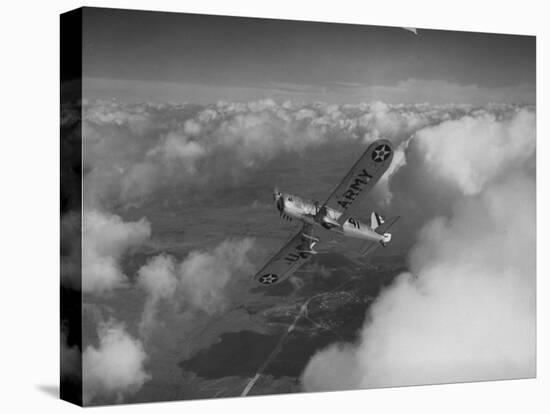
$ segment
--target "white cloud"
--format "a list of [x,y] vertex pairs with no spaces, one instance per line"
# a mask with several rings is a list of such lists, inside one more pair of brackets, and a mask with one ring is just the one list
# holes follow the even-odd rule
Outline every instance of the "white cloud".
[[532,157],[535,149],[535,113],[523,109],[518,112],[510,119],[500,120],[494,115],[485,113],[477,117],[468,116],[457,120],[446,121],[438,125],[418,131],[415,138],[421,151],[425,152],[425,160],[433,174],[441,176],[449,182],[458,185],[464,194],[469,195],[479,193],[485,184],[511,168],[515,170]]
[[138,285],[148,293],[140,323],[140,331],[144,336],[148,337],[156,322],[156,317],[157,307],[161,299],[170,297],[174,294],[178,284],[178,280],[176,274],[176,264],[174,259],[170,256],[162,254],[153,258],[140,268],[138,272]]
[[[391,168],[375,189],[377,202],[381,209],[405,216],[400,222],[398,243],[406,240],[409,246],[422,225],[435,216],[451,214],[454,203],[465,196],[479,194],[494,183],[515,172],[526,172],[533,176],[535,165],[535,145],[536,117],[534,108],[496,105],[482,108],[466,108],[450,106],[439,113],[425,107],[421,109],[422,116],[429,119],[433,117],[442,120],[438,122],[430,121],[426,125],[400,141],[394,141],[395,150],[394,161]],[[406,112],[414,112],[409,107]]]
[[83,219],[82,281],[82,288],[84,292],[102,292],[123,286],[127,282],[127,278],[122,271],[120,263],[121,257],[131,248],[140,245],[149,238],[151,232],[150,225],[146,219],[135,222],[125,222],[118,216],[94,210],[85,213]]
[[423,229],[420,240],[411,255],[411,273],[401,275],[373,304],[357,345],[334,345],[314,356],[303,374],[303,383],[306,390],[320,390],[375,387],[531,377],[535,375],[535,189],[533,181],[525,177],[513,177],[473,199],[465,199],[457,205],[452,220],[436,219]]
[[158,165],[152,162],[145,161],[143,162],[138,162],[129,167],[123,175],[117,174],[115,172],[115,180],[118,180],[120,184],[120,197],[124,200],[136,200],[148,196],[154,190],[161,175],[161,172]]
[[[509,105],[471,105],[389,104],[378,102],[353,105],[302,104],[267,100],[248,103],[221,102],[200,108],[187,105],[129,105],[99,101],[88,103],[84,128],[88,147],[84,190],[87,200],[84,220],[83,291],[101,292],[124,285],[128,280],[120,268],[122,256],[149,239],[151,230],[147,220],[125,223],[120,217],[98,212],[97,207],[151,198],[161,186],[178,185],[182,192],[207,183],[235,185],[243,172],[252,172],[261,162],[341,140],[370,141],[380,137],[389,138],[396,148],[395,161],[379,188],[387,207],[406,211],[413,222],[420,211],[429,221],[411,256],[411,272],[404,274],[376,300],[358,344],[335,345],[314,356],[302,378],[307,390],[331,389],[528,376],[533,374],[534,296],[534,181],[529,163],[535,160],[535,115],[532,107]],[[248,256],[254,244],[251,239],[225,241],[214,249],[193,251],[181,260],[163,254],[151,259],[138,272],[137,283],[147,294],[139,330],[148,339],[156,323],[160,303],[181,304],[186,310],[216,314],[226,310],[238,281],[254,272]],[[427,87],[412,81],[401,87]],[[433,220],[434,211],[444,216]]]
[[390,182],[395,173],[407,165],[406,152],[408,146],[410,141],[410,139],[401,142],[394,150],[394,155],[391,164],[385,174],[381,178],[376,188],[380,192],[381,196],[381,201],[387,205],[390,204],[393,198],[393,194],[389,187]]
[[123,325],[112,320],[105,323],[101,323],[98,328],[99,343],[98,347],[87,346],[83,354],[83,381],[84,403],[89,404],[98,400],[103,403],[114,397],[117,403],[123,402],[125,396],[136,392],[151,378],[144,368],[147,356],[140,341],[134,338],[128,333]]
[[[370,309],[357,344],[335,344],[316,354],[308,364],[302,379],[305,390],[327,390],[530,377],[535,374],[535,181],[533,171],[535,144],[535,114],[527,109],[507,111],[483,109],[473,114],[419,130],[409,143],[401,169],[389,180],[395,203],[408,207],[408,211],[433,209],[433,203],[444,209],[443,216],[429,219],[410,254],[410,272],[400,275],[377,299]],[[451,194],[447,204],[441,200]]]
[[126,104],[99,100],[86,102],[83,109],[84,168],[85,172],[84,191],[86,208],[109,208],[114,204],[132,204],[151,197],[159,188],[174,186],[190,191],[194,186],[222,182],[226,185],[236,185],[245,172],[252,171],[265,162],[287,154],[341,141],[351,140],[368,142],[381,137],[388,138],[397,146],[416,132],[445,121],[457,120],[468,115],[476,122],[481,118],[498,117],[516,110],[513,105],[494,105],[481,108],[460,104],[435,105],[425,104],[404,104],[392,105],[381,102],[339,105],[318,102],[311,104],[287,102],[281,105],[270,99],[246,103],[221,102],[206,106],[186,104]]
[[248,255],[253,246],[253,239],[248,238],[240,240],[225,240],[211,252],[203,251],[195,251],[190,253],[179,266],[178,273],[180,284],[180,292],[191,305],[208,313],[213,313],[221,311],[226,307],[228,299],[228,282],[250,276],[253,271],[253,266],[249,260]]
[[191,252],[180,262],[171,256],[162,254],[154,257],[138,270],[138,285],[148,294],[140,323],[140,329],[143,335],[148,337],[157,324],[156,314],[161,301],[166,300],[170,303],[177,304],[191,311],[198,311],[214,314],[224,311],[231,302],[234,291],[239,282],[250,277],[254,270],[249,255],[253,247],[253,240],[249,238],[239,240],[225,240],[212,250],[195,250]]
[[177,286],[177,280],[175,277],[176,265],[173,258],[170,256],[162,254],[154,257],[139,269],[138,274],[138,285],[148,292],[153,298],[158,299],[169,296],[174,293],[174,291]]

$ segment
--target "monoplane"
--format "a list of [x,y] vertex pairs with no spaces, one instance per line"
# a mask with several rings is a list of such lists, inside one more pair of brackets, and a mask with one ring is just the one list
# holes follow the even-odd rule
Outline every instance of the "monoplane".
[[360,202],[372,189],[388,169],[393,159],[393,150],[390,142],[383,139],[372,143],[330,195],[324,203],[306,201],[294,195],[280,192],[276,189],[273,194],[276,207],[281,217],[288,220],[294,218],[304,222],[301,231],[282,247],[253,278],[262,285],[273,285],[281,282],[289,277],[317,252],[313,249],[321,240],[314,235],[314,229],[319,227],[346,236],[366,241],[361,253],[366,254],[378,245],[387,246],[391,240],[392,235],[386,231],[397,221],[398,216],[386,220],[373,210],[370,217],[370,223],[366,224],[357,218]]

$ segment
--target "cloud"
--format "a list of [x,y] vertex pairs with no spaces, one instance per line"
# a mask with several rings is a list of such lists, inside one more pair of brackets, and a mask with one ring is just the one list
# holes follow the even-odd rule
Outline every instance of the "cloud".
[[150,237],[151,231],[149,222],[145,219],[134,222],[124,222],[119,216],[101,212],[97,210],[85,212],[83,220],[82,281],[82,288],[84,292],[95,292],[99,293],[123,286],[127,281],[126,275],[122,272],[120,260],[129,249],[140,245]]
[[127,395],[137,392],[151,377],[145,370],[144,366],[147,356],[140,341],[132,337],[126,330],[123,324],[112,320],[101,323],[98,328],[99,343],[98,347],[87,346],[83,354],[83,382],[84,404],[89,404],[93,402],[104,402],[114,397],[117,403],[121,403]]
[[531,111],[523,109],[513,115],[510,119],[500,120],[493,114],[484,114],[477,117],[467,116],[457,120],[447,121],[435,126],[418,131],[415,139],[420,151],[424,152],[426,163],[430,168],[430,172],[441,177],[450,183],[457,184],[462,192],[467,195],[479,193],[486,183],[510,169],[520,167],[533,156],[535,148],[535,114]]
[[253,272],[254,268],[249,256],[253,247],[253,240],[249,238],[239,240],[227,239],[211,250],[195,250],[189,253],[183,260],[178,262],[174,257],[163,254],[153,257],[138,270],[138,285],[147,292],[147,297],[140,323],[140,329],[144,336],[149,336],[156,325],[156,314],[161,300],[165,300],[183,307],[187,310],[205,312],[211,315],[219,313],[227,309],[240,282],[249,278]]
[[148,337],[156,322],[156,315],[159,302],[164,298],[169,298],[174,294],[178,284],[175,259],[167,255],[162,254],[152,258],[138,270],[137,285],[146,291],[148,295],[145,303],[142,317],[140,323],[140,331],[144,336]]
[[179,193],[190,193],[203,186],[226,188],[239,186],[245,177],[270,161],[282,159],[290,154],[302,154],[311,149],[347,142],[367,143],[382,137],[390,139],[397,146],[410,139],[413,134],[428,127],[470,116],[474,122],[481,117],[494,117],[495,123],[501,114],[515,112],[518,106],[505,104],[478,107],[462,104],[431,105],[427,104],[390,104],[379,102],[352,104],[301,103],[290,101],[279,103],[269,99],[245,103],[222,101],[207,105],[181,104],[129,104],[97,100],[84,102],[83,107],[84,167],[84,196],[86,209],[111,209],[115,207],[134,205],[152,197],[162,188],[176,188]]
[[[392,192],[391,206],[407,211],[406,219],[422,228],[409,233],[408,237],[416,237],[416,242],[409,253],[410,271],[402,274],[379,296],[370,308],[358,341],[353,344],[333,344],[312,357],[302,376],[303,387],[309,391],[532,377],[535,373],[535,254],[536,248],[535,199],[535,115],[532,109],[495,110],[483,107],[464,116],[418,130],[408,142],[405,152],[406,160],[390,179],[389,188]],[[404,236],[400,228],[399,237]]]
[[404,216],[398,225],[399,237],[394,240],[403,247],[410,247],[419,229],[435,216],[450,216],[456,202],[466,196],[473,196],[484,191],[497,181],[515,172],[522,172],[534,177],[536,116],[533,107],[488,107],[470,109],[466,114],[448,117],[440,116],[441,122],[435,124],[431,123],[413,133],[395,147],[395,161],[392,168],[375,189],[375,201],[381,210]]
[[236,281],[232,278],[240,278],[249,277],[254,270],[248,256],[253,246],[253,240],[249,238],[239,240],[225,240],[211,252],[195,251],[189,254],[179,266],[178,273],[180,284],[180,292],[191,305],[208,313],[214,313],[222,311],[228,304],[227,290],[229,282]]
[[385,174],[381,178],[377,185],[376,191],[378,191],[380,195],[379,199],[381,203],[388,205],[390,204],[393,198],[393,194],[389,187],[391,179],[399,169],[406,167],[407,163],[406,151],[409,145],[410,139],[402,141],[398,146],[394,148],[394,154],[392,162]]
[[[403,215],[395,241],[409,246],[416,243],[410,255],[411,270],[397,278],[372,306],[358,344],[336,344],[314,356],[303,375],[303,385],[309,390],[383,386],[388,385],[482,379],[532,375],[534,360],[531,337],[534,331],[533,294],[535,113],[533,106],[508,104],[476,106],[469,104],[391,104],[380,102],[342,105],[288,101],[281,104],[269,99],[252,102],[220,102],[210,105],[131,103],[85,101],[83,127],[85,144],[83,286],[85,292],[103,292],[125,285],[128,280],[121,267],[122,258],[149,240],[152,228],[146,219],[130,222],[104,211],[120,211],[145,200],[156,200],[157,192],[168,187],[181,197],[200,197],[208,187],[209,195],[236,188],[268,163],[317,149],[330,151],[342,143],[365,145],[378,138],[389,138],[395,146],[395,163],[376,189],[373,199],[386,211]],[[255,272],[250,257],[254,244],[251,238],[226,240],[215,247],[191,251],[183,259],[162,253],[152,258],[137,271],[137,285],[147,294],[139,328],[142,340],[147,340],[158,325],[163,304],[191,315],[197,313],[220,314],[229,308],[244,279]],[[411,81],[401,87],[427,87]],[[123,392],[105,390],[118,398]],[[520,344],[514,337],[528,338]]]

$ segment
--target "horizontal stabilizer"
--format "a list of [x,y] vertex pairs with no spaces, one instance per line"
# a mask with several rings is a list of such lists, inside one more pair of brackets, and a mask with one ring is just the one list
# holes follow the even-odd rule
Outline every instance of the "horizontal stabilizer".
[[[387,219],[381,224],[374,229],[376,233],[383,235],[397,222],[400,217],[396,216],[391,218]],[[375,250],[381,243],[373,241],[368,241],[362,246],[361,253],[363,256],[368,254]],[[391,235],[388,237],[391,238]]]

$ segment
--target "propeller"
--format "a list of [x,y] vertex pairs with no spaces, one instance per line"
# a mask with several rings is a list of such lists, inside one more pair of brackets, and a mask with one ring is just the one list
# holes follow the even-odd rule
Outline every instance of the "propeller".
[[276,206],[278,211],[279,211],[281,216],[283,215],[284,209],[284,200],[281,192],[279,192],[277,188],[275,188],[273,194],[274,201],[276,202]]
[[290,215],[285,214],[285,203],[283,193],[279,192],[277,188],[275,188],[273,192],[273,196],[274,200],[276,203],[277,210],[279,211],[281,217],[289,221],[292,221],[292,217],[288,216]]

